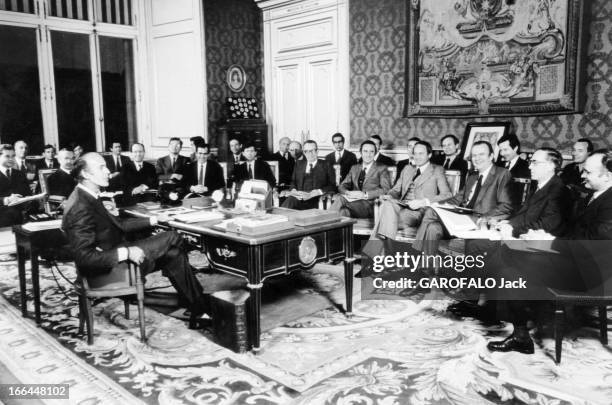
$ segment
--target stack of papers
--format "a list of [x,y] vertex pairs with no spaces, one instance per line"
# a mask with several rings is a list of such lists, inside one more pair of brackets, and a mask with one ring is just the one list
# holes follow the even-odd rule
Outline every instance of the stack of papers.
[[197,211],[188,213],[174,215],[173,219],[176,220],[187,223],[191,223],[208,221],[224,219],[225,215],[217,211]]

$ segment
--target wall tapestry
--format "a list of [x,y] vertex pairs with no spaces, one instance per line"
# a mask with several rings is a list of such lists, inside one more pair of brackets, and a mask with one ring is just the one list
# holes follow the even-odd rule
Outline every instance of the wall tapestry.
[[407,32],[405,116],[491,116],[578,113],[583,107],[583,79],[586,44],[582,28],[586,24],[583,0],[408,0]]

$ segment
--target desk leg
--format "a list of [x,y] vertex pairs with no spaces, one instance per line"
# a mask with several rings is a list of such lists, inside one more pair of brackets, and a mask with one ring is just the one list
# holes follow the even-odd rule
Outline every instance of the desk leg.
[[348,318],[352,317],[352,310],[353,288],[353,270],[355,259],[351,257],[344,260],[344,271],[345,283],[346,305],[346,314]]
[[260,321],[261,299],[261,290],[263,286],[263,283],[255,284],[249,284],[246,284],[250,291],[250,296],[248,304],[248,309],[251,327],[248,330],[249,340],[252,345],[252,351],[256,353],[260,350],[260,340],[261,326]]
[[26,275],[25,263],[26,259],[26,252],[24,247],[18,245],[17,248],[18,270],[20,289],[20,294],[21,312],[23,317],[27,317],[27,298]]
[[35,321],[38,327],[41,322],[41,315],[40,311],[41,307],[40,297],[39,274],[38,252],[31,248],[31,270],[32,284],[34,297],[35,317]]

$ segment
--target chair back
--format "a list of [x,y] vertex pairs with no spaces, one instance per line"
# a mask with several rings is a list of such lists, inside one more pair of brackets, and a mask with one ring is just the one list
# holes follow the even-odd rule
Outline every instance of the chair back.
[[448,183],[451,192],[453,196],[457,194],[459,192],[461,180],[461,172],[456,170],[446,170],[445,173],[446,179]]
[[513,179],[514,184],[517,186],[518,191],[517,192],[520,197],[520,205],[522,206],[526,202],[530,195],[532,179],[528,178],[517,178],[519,177]]
[[390,178],[392,184],[396,182],[395,181],[397,174],[397,167],[395,166],[387,166],[387,168]]
[[279,162],[277,161],[273,161],[267,160],[269,161],[265,161],[270,167],[275,177],[277,185],[279,182]]
[[39,182],[41,188],[41,192],[46,193],[48,193],[49,188],[48,187],[48,178],[49,176],[57,171],[57,169],[42,169],[38,171]]

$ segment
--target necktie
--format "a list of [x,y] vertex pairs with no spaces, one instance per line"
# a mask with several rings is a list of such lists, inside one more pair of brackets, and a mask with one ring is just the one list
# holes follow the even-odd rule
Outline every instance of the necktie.
[[360,191],[362,191],[365,178],[366,174],[366,169],[367,168],[363,167],[359,175],[358,180],[358,187]]
[[286,161],[288,158],[288,152],[286,152],[283,154],[283,157]]
[[417,170],[415,174],[412,179],[412,182],[414,182],[421,174],[420,168],[417,168]]
[[482,175],[479,175],[478,179],[473,192],[472,196],[465,206],[467,208],[468,208],[472,209],[474,206],[478,196],[480,190],[482,185]]
[[174,172],[176,169],[176,159],[174,156],[172,159],[172,171]]
[[240,155],[234,155],[235,161],[235,163],[239,163],[240,161]]
[[53,163],[52,161],[48,161],[47,164],[49,169],[53,168]]
[[199,168],[198,183],[202,185],[203,185],[203,169],[204,165],[202,164],[201,163]]
[[249,179],[254,179],[254,175],[252,167],[252,163],[249,163],[248,166],[248,173]]
[[116,159],[116,168],[118,171],[121,167],[120,157],[117,156]]
[[306,174],[310,174],[312,172],[313,168],[313,164],[311,162],[308,166],[308,170],[307,170]]
[[339,164],[340,162],[341,156],[340,152],[337,152],[336,155],[336,164]]
[[444,165],[444,169],[447,170],[449,169],[450,165],[450,158],[446,158]]
[[7,178],[11,179],[11,169],[9,168],[6,173],[7,174]]
[[139,172],[141,169],[141,164],[139,163],[137,163],[136,166],[137,171]]
[[510,161],[508,161],[505,163],[505,167],[508,168],[510,167]]

